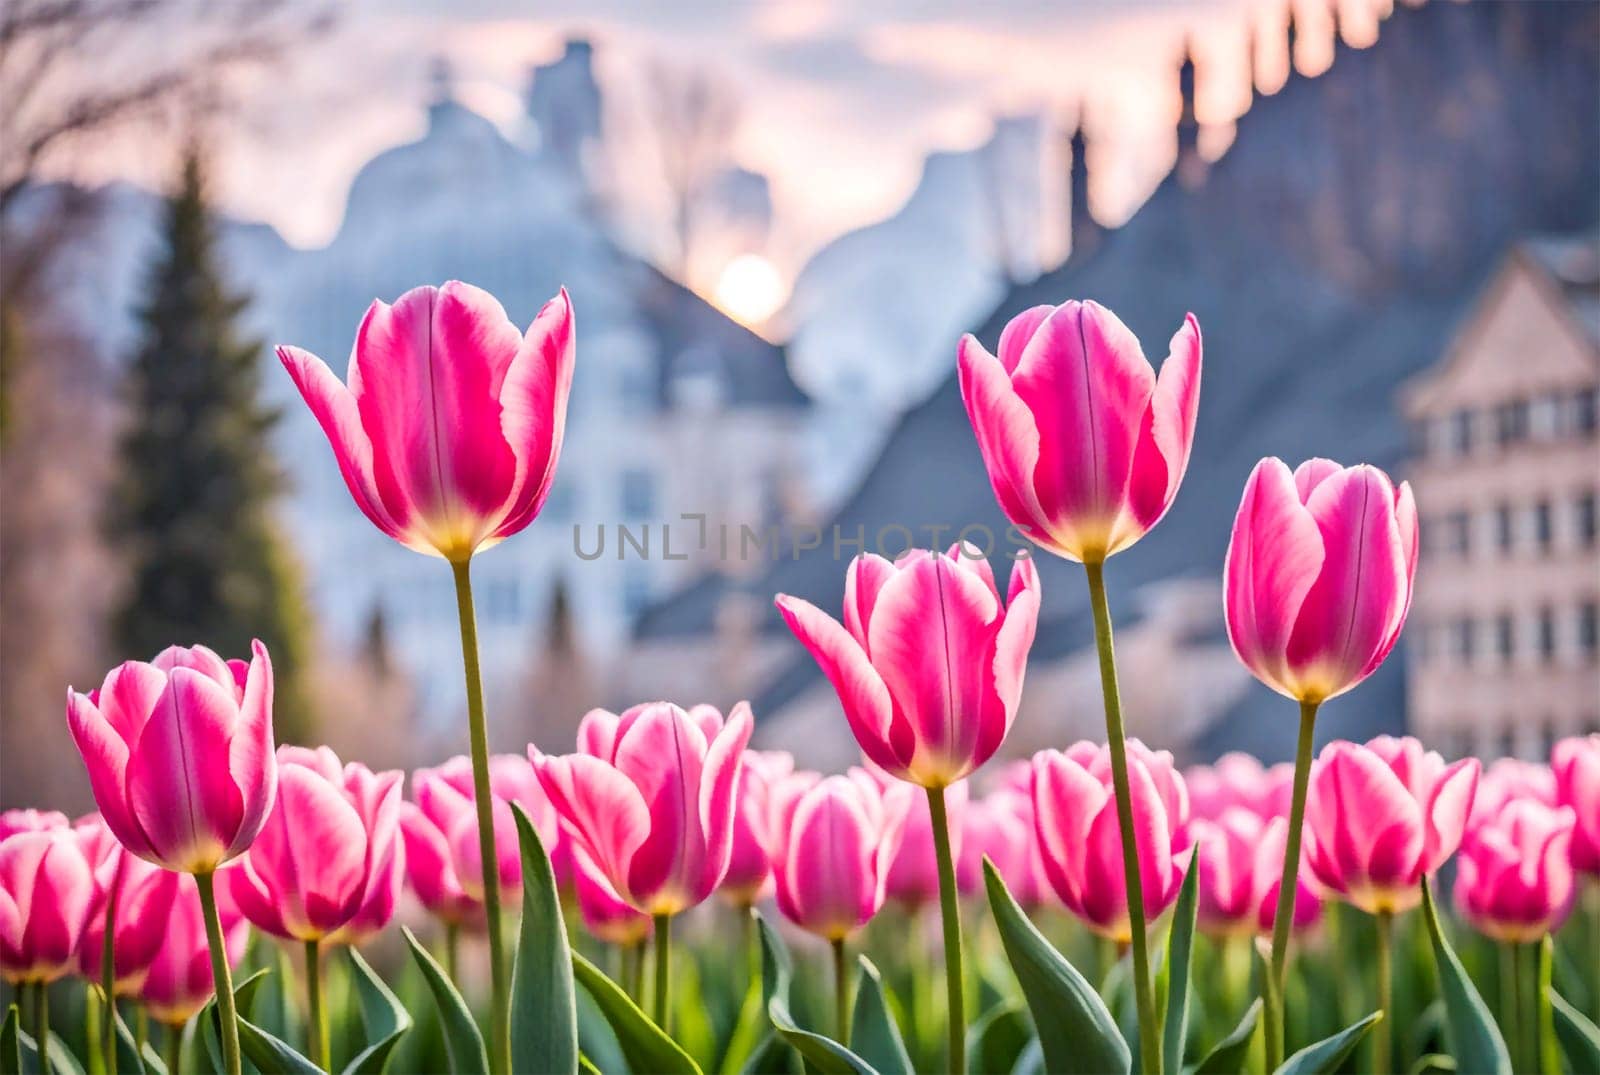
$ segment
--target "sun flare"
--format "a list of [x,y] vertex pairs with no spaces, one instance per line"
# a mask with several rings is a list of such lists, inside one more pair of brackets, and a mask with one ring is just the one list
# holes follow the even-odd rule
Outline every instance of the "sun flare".
[[714,291],[714,301],[719,308],[746,326],[755,327],[764,323],[780,308],[786,297],[786,287],[780,274],[770,260],[758,254],[745,254],[734,258],[722,270]]

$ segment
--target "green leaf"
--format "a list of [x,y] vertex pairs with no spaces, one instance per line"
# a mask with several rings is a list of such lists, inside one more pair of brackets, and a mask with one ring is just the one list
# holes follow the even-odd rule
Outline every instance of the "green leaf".
[[1441,1075],[1448,1075],[1457,1071],[1457,1066],[1454,1058],[1444,1054],[1430,1053],[1419,1057],[1409,1070],[1408,1075],[1430,1075],[1430,1073],[1441,1073]]
[[1032,1037],[1018,1057],[1016,1062],[1012,1069],[1012,1075],[1045,1075],[1044,1058],[1040,1042],[1037,1037]]
[[[140,1054],[136,1038],[127,1026],[120,1013],[116,1011],[114,1021],[116,1040],[116,1062],[118,1074],[131,1073],[135,1075],[143,1075],[147,1069],[146,1061]],[[165,1075],[165,1066],[157,1075]]]
[[1246,1060],[1262,1011],[1262,1000],[1258,997],[1252,1003],[1241,1020],[1232,1031],[1212,1048],[1195,1069],[1195,1075],[1233,1075],[1244,1070]]
[[1307,1046],[1294,1053],[1276,1070],[1275,1075],[1332,1075],[1377,1022],[1384,1018],[1383,1012],[1379,1011],[1371,1013],[1359,1021],[1331,1036]]
[[[52,1071],[57,1075],[84,1075],[84,1069],[74,1055],[67,1048],[59,1035],[52,1033],[49,1038],[48,1053]],[[18,1037],[22,1052],[25,1056],[33,1058],[35,1070],[37,1070],[38,1050],[34,1038],[26,1033],[19,1030]]]
[[1197,911],[1197,888],[1200,869],[1201,847],[1196,845],[1176,903],[1163,967],[1167,984],[1162,1003],[1164,1010],[1163,1053],[1164,1071],[1177,1073],[1181,1070],[1187,1034],[1189,1011],[1190,966]]
[[1572,1072],[1600,1072],[1600,1029],[1561,995],[1551,989],[1549,999],[1553,1010],[1556,1035]]
[[762,947],[763,981],[768,984],[768,1015],[779,1035],[798,1050],[814,1069],[824,1075],[877,1075],[876,1069],[845,1046],[823,1035],[799,1028],[790,1013],[788,995],[792,971],[787,950],[771,926],[758,914],[757,923]]
[[885,1001],[880,973],[866,956],[862,955],[857,958],[860,970],[851,1025],[851,1050],[884,1075],[914,1075],[913,1068],[899,1029]]
[[1027,1001],[1037,1031],[1047,1070],[1053,1073],[1078,1073],[1129,1072],[1132,1054],[1100,996],[1075,968],[1048,943],[1015,903],[993,865],[986,857],[983,866],[989,902],[1010,964]]
[[239,1036],[241,1051],[246,1058],[266,1075],[319,1075],[321,1070],[316,1064],[274,1035],[262,1029],[241,1016],[239,1020]]
[[344,1075],[376,1075],[381,1072],[389,1055],[400,1039],[412,1027],[412,1019],[397,997],[353,947],[347,951],[361,1008],[362,1022],[367,1044],[344,1068]]
[[456,1075],[487,1075],[488,1064],[484,1041],[466,1003],[440,966],[419,942],[408,927],[402,926],[401,932],[435,1000],[452,1071]]
[[552,868],[546,851],[521,805],[511,804],[520,844],[523,885],[523,910],[511,990],[510,1011],[512,1066],[517,1071],[567,1074],[578,1070],[579,1046],[571,954]]
[[579,1058],[579,1071],[580,1075],[601,1075],[600,1070],[585,1056],[580,1053]]
[[19,1025],[20,1014],[17,1004],[10,1004],[7,1009],[4,1021],[0,1026],[0,1075],[21,1075],[22,1059]]
[[978,1075],[1011,1071],[1033,1037],[1032,1025],[1023,1006],[1013,1003],[1002,1003],[991,1008],[968,1030],[966,1044],[968,1070]]
[[766,1015],[762,983],[758,975],[749,981],[719,1068],[722,1075],[737,1075],[757,1053],[771,1035],[770,1023]]
[[[212,995],[196,1019],[195,1036],[203,1042],[213,1071],[224,1071],[220,1039],[220,1017],[216,1005],[216,998]],[[234,987],[235,1008],[241,1017],[250,1010],[255,996],[269,972],[264,968],[256,971]]]
[[1511,1075],[1512,1068],[1507,1048],[1499,1030],[1457,956],[1442,933],[1428,879],[1422,880],[1422,911],[1433,949],[1435,964],[1446,1009],[1451,1050],[1462,1070],[1497,1075]]
[[574,976],[594,1000],[614,1032],[630,1067],[637,1072],[648,1072],[663,1075],[700,1075],[701,1070],[694,1060],[637,1006],[624,990],[580,954],[573,952],[571,958]]

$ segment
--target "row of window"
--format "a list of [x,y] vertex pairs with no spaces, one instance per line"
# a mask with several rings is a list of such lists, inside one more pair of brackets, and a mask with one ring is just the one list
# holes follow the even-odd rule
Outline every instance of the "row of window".
[[1592,713],[1578,721],[1576,727],[1551,715],[1533,716],[1523,713],[1509,714],[1475,728],[1452,728],[1426,734],[1426,741],[1450,759],[1472,756],[1487,757],[1506,756],[1531,761],[1548,761],[1553,744],[1566,736],[1600,730],[1600,716]]
[[[1564,649],[1574,651],[1590,662],[1600,658],[1600,602],[1590,600],[1564,611],[1547,605],[1528,617],[1505,612],[1484,618],[1469,616],[1415,625],[1416,652],[1422,661],[1464,665],[1487,663],[1508,665],[1521,660],[1553,665]],[[1562,645],[1562,635],[1570,635],[1572,646]]]
[[1547,555],[1558,547],[1593,549],[1600,543],[1600,499],[1595,492],[1585,492],[1564,503],[1543,499],[1527,505],[1498,504],[1487,511],[1475,514],[1464,510],[1437,515],[1423,520],[1419,528],[1424,553],[1436,556],[1467,556],[1492,550],[1501,554],[1509,554],[1525,549]]
[[1572,392],[1556,393],[1507,401],[1486,410],[1461,409],[1441,417],[1420,422],[1416,429],[1416,450],[1419,455],[1434,458],[1449,458],[1469,455],[1483,447],[1508,448],[1528,441],[1552,441],[1570,438],[1593,438],[1600,429],[1600,389],[1588,387]]

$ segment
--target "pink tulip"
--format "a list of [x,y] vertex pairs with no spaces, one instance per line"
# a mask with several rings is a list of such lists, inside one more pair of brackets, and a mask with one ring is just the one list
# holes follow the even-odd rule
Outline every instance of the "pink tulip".
[[1513,801],[1529,798],[1551,809],[1559,804],[1555,774],[1548,765],[1502,756],[1492,761],[1482,773],[1468,824],[1468,832],[1498,817],[1502,810]]
[[1457,907],[1476,929],[1495,940],[1531,943],[1558,929],[1572,908],[1578,887],[1569,853],[1576,819],[1570,807],[1551,808],[1528,798],[1511,801],[1498,815],[1471,830],[1459,856],[1454,894]]
[[1305,818],[1305,863],[1321,888],[1370,914],[1405,912],[1420,903],[1420,881],[1438,869],[1460,845],[1478,784],[1480,768],[1477,759],[1466,759],[1448,766],[1436,752],[1426,752],[1416,739],[1382,736],[1364,745],[1341,741],[1326,745],[1311,772]]
[[[279,798],[260,836],[242,862],[225,874],[232,897],[243,914],[257,927],[280,938],[319,942],[347,926],[363,907],[381,913],[391,885],[402,776],[397,770],[375,775],[356,763],[343,768],[333,750],[284,746],[278,751]],[[392,895],[386,907],[392,912]]]
[[[1065,752],[1046,750],[1034,755],[1032,795],[1035,828],[1046,877],[1062,901],[1097,933],[1123,943],[1132,938],[1120,827],[1112,787],[1110,754],[1106,747],[1080,741]],[[1137,739],[1126,741],[1132,810],[1138,837],[1139,865],[1146,919],[1156,919],[1176,898],[1190,855],[1187,792],[1181,775],[1174,769],[1170,752],[1151,752]]]
[[887,786],[860,768],[845,775],[796,774],[781,783],[773,793],[771,823],[774,879],[778,909],[799,927],[831,941],[841,941],[872,918],[883,907],[890,864],[898,850],[914,792],[902,782]]
[[1310,459],[1292,473],[1280,459],[1268,458],[1260,461],[1248,480],[1235,521],[1224,574],[1227,630],[1237,658],[1264,684],[1292,699],[1315,705],[1346,692],[1371,674],[1385,660],[1400,635],[1411,601],[1418,549],[1417,511],[1408,483],[1393,487],[1384,472],[1367,465],[1344,468],[1326,459]]
[[671,915],[703,902],[722,880],[731,858],[735,800],[743,753],[753,726],[748,704],[738,703],[725,721],[711,706],[696,707],[692,715],[672,703],[658,702],[633,707],[620,715],[597,709],[584,716],[578,734],[578,753],[556,757],[533,752],[533,762],[541,785],[575,841],[621,898],[638,910],[651,915]]
[[764,825],[771,786],[794,771],[794,760],[788,752],[746,750],[744,759],[735,814],[730,863],[719,890],[735,906],[748,907],[770,894],[772,888]]
[[94,898],[94,882],[91,868],[75,833],[68,828],[51,828],[18,833],[0,841],[0,976],[15,984],[55,981],[75,969],[75,957]]
[[[178,891],[169,911],[162,920],[163,942],[137,993],[152,1018],[169,1026],[180,1027],[201,1010],[214,994],[214,983],[208,942],[197,885],[191,876],[178,875]],[[230,965],[236,967],[244,955],[250,931],[224,886],[218,886],[216,895],[225,951]]]
[[1222,755],[1213,765],[1191,766],[1184,773],[1193,817],[1216,820],[1230,807],[1243,808],[1263,819],[1288,815],[1290,811],[1294,770],[1293,763],[1279,763],[1268,768],[1252,755],[1237,752]]
[[1054,554],[1076,561],[1097,562],[1134,544],[1163,517],[1175,497],[1189,461],[1198,406],[1202,345],[1198,323],[1191,313],[1173,338],[1158,378],[1133,334],[1111,311],[1091,301],[1069,301],[1059,306],[1037,306],[1016,316],[1000,335],[997,358],[970,335],[962,337],[957,357],[962,394],[995,495],[1005,515],[1031,540]]
[[985,857],[991,860],[1011,895],[1024,910],[1032,910],[1045,904],[1048,890],[1034,830],[1031,799],[1027,793],[1003,786],[986,797],[967,804],[961,842],[962,853],[957,864],[958,890],[965,896],[982,899],[984,891],[982,862]]
[[265,646],[255,641],[251,663],[224,660],[206,647],[170,647],[149,663],[129,661],[112,670],[99,690],[84,694],[68,690],[67,721],[86,765],[98,809],[116,838],[133,853],[173,871],[206,873],[246,852],[261,830],[277,793],[277,770],[273,752],[271,663]]
[[[1200,859],[1198,918],[1200,928],[1212,936],[1223,937],[1272,933],[1286,847],[1287,821],[1284,816],[1264,817],[1238,806],[1230,806],[1218,818],[1194,820],[1191,831]],[[1292,924],[1295,929],[1304,929],[1318,921],[1322,905],[1302,874],[1296,894]]]
[[[931,813],[926,796],[914,796],[907,814],[898,852],[893,856],[886,880],[887,898],[910,909],[938,903],[940,897],[937,859]],[[968,803],[968,787],[965,781],[947,787],[945,794],[952,858],[959,862],[962,855]],[[869,769],[886,789],[895,778]]]
[[1012,573],[1006,607],[1002,606],[989,564],[970,546],[955,545],[946,555],[915,549],[894,563],[870,553],[852,560],[846,575],[843,625],[804,600],[780,594],[775,601],[789,626],[828,676],[855,736],[868,758],[891,775],[930,788],[947,787],[975,770],[997,751],[1011,725],[1019,705],[1027,655],[1033,640],[1040,600],[1038,576],[1030,559],[1017,560]]
[[1570,737],[1557,743],[1552,752],[1552,764],[1557,786],[1557,800],[1572,810],[1575,816],[1575,825],[1571,841],[1571,860],[1574,870],[1600,878],[1600,733],[1584,737]]
[[73,827],[93,874],[93,895],[78,953],[78,974],[95,983],[101,982],[107,902],[114,899],[113,990],[117,996],[134,996],[165,941],[166,923],[183,875],[158,867],[126,851],[97,813],[80,820]]
[[393,306],[374,301],[358,330],[345,384],[317,356],[295,347],[278,347],[278,354],[326,434],[355,503],[378,528],[409,548],[459,562],[525,528],[541,510],[553,479],[561,446],[574,360],[574,321],[570,301],[564,289],[540,311],[525,335],[517,330],[493,295],[454,280],[441,288],[419,287],[405,293]]
[[651,917],[633,908],[621,898],[591,861],[580,851],[573,855],[573,874],[580,916],[587,931],[596,938],[607,943],[624,946],[640,943],[651,934],[653,926]]
[[0,812],[0,841],[19,832],[29,832],[68,827],[69,821],[65,814],[55,811],[44,811],[28,808],[26,809],[13,809]]

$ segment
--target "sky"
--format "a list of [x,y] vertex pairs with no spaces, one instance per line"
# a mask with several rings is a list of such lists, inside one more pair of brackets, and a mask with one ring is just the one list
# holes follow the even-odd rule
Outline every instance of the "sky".
[[[1171,165],[1178,62],[1186,37],[1198,56],[1200,117],[1213,147],[1224,145],[1248,97],[1244,64],[1245,27],[1254,22],[1260,44],[1257,78],[1267,89],[1282,81],[1285,0],[735,0],[547,0],[536,7],[507,0],[356,0],[338,5],[332,29],[233,79],[228,92],[237,109],[211,137],[217,158],[216,193],[227,211],[272,224],[294,245],[321,246],[337,231],[350,181],[372,155],[421,135],[434,61],[449,59],[461,101],[514,131],[528,70],[559,55],[566,37],[582,34],[596,41],[598,74],[617,123],[637,112],[641,67],[654,61],[696,66],[726,83],[742,102],[733,148],[737,163],[768,175],[776,222],[769,255],[787,276],[830,237],[889,215],[913,189],[928,151],[981,144],[998,113],[1040,111],[1067,121],[1084,101],[1092,134],[1093,205],[1103,219],[1126,217]],[[91,180],[122,176],[151,186],[164,183],[171,161],[132,135],[79,150],[57,166]],[[1325,0],[1298,0],[1304,26],[1301,69],[1318,66],[1316,23],[1326,23]],[[1367,35],[1377,0],[1342,0],[1345,36],[1359,44]]]

